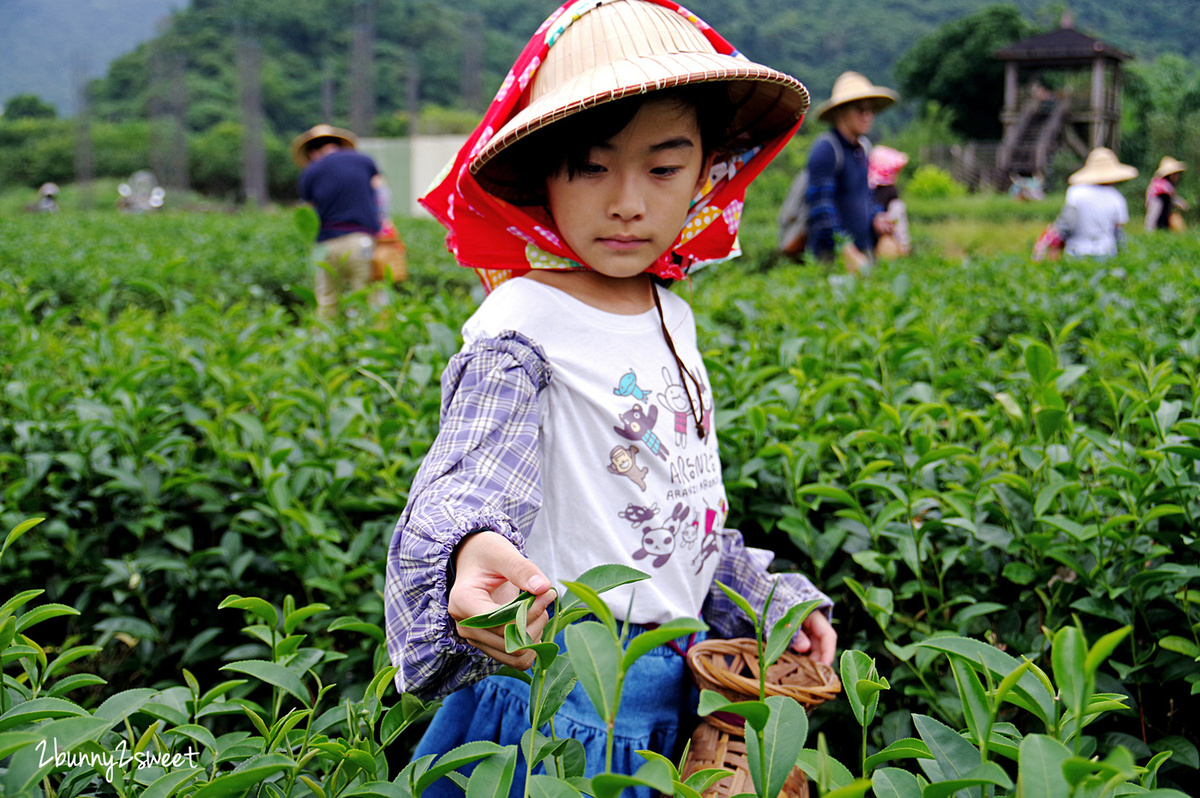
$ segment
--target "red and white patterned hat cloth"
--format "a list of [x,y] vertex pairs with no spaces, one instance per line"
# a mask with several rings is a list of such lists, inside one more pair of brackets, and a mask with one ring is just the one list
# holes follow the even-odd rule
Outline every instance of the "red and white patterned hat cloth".
[[909,156],[903,152],[886,146],[878,145],[871,147],[868,158],[868,184],[872,188],[882,185],[893,185],[902,169],[909,162]]
[[747,59],[708,25],[685,8],[669,0],[571,0],[558,9],[538,28],[510,71],[478,127],[420,202],[448,229],[447,245],[460,264],[477,270],[487,291],[513,276],[535,269],[577,270],[586,268],[562,239],[544,206],[517,205],[503,198],[503,187],[489,179],[489,171],[504,160],[505,150],[515,142],[563,118],[599,104],[650,91],[701,82],[727,83],[737,111],[732,130],[743,130],[734,144],[735,154],[715,164],[693,205],[679,239],[646,271],[667,279],[682,279],[695,264],[724,260],[741,253],[737,238],[746,186],[785,145],[798,128],[809,105],[808,91],[795,78]]

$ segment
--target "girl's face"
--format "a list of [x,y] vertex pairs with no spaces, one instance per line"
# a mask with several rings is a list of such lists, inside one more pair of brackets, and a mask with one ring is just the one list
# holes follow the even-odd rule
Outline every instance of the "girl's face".
[[588,267],[605,276],[621,278],[639,275],[672,245],[682,229],[694,196],[702,184],[706,173],[701,139],[694,109],[669,100],[647,101],[622,131],[603,144],[593,147],[583,167],[571,177],[565,166],[547,180],[548,208],[563,239]]

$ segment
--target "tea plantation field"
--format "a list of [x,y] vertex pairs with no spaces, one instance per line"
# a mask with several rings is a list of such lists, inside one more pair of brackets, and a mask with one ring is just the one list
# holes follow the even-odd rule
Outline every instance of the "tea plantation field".
[[[376,312],[359,296],[354,317],[328,323],[315,319],[304,245],[288,212],[120,215],[104,212],[0,216],[0,541],[0,631],[5,683],[0,693],[0,795],[41,786],[61,794],[173,794],[232,795],[269,781],[269,795],[346,795],[397,778],[422,720],[422,706],[393,692],[381,647],[383,564],[391,529],[437,426],[438,378],[478,297],[473,275],[452,265],[433,222],[406,223],[412,278],[389,292],[387,308]],[[742,261],[704,270],[678,290],[694,304],[713,389],[732,524],[778,556],[777,567],[805,569],[834,597],[841,645],[873,658],[876,710],[864,733],[861,702],[838,700],[813,713],[811,734],[856,775],[868,775],[863,758],[939,723],[973,752],[1016,778],[1021,738],[1036,734],[1066,741],[1089,774],[1132,785],[1190,790],[1200,782],[1200,472],[1200,240],[1133,235],[1121,256],[1106,262],[1031,263],[1024,225],[1005,251],[950,259],[930,254],[880,266],[864,279],[771,259],[769,214],[750,218]],[[202,772],[164,768],[106,778],[97,768],[40,763],[33,749],[48,725],[86,750],[111,750],[119,737],[141,751],[201,750]],[[1036,666],[1057,709],[1046,720],[1033,693],[996,694],[1005,668],[941,656],[938,640],[966,640]],[[933,776],[913,759],[905,767],[931,781],[947,780],[950,757]],[[997,776],[988,794],[1009,794]]]

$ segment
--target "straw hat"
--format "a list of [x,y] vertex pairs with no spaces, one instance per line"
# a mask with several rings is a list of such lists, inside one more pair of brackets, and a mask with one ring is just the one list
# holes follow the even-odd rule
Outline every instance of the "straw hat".
[[1172,174],[1186,171],[1187,168],[1185,163],[1177,160],[1170,156],[1164,156],[1154,174],[1155,178],[1164,178]]
[[587,0],[567,9],[547,33],[548,37],[560,32],[530,83],[527,104],[489,138],[480,141],[481,148],[470,163],[470,171],[486,179],[487,165],[515,142],[559,120],[596,105],[655,90],[697,83],[722,82],[731,84],[730,95],[738,109],[731,130],[744,130],[736,144],[747,149],[771,139],[797,123],[809,106],[809,94],[798,79],[738,56],[721,54],[698,27],[680,12],[641,0]]
[[872,84],[865,76],[853,71],[848,71],[841,74],[835,81],[830,98],[816,108],[816,113],[819,120],[827,122],[832,111],[843,105],[862,100],[873,100],[877,112],[889,106],[898,100],[898,94],[890,89]]
[[345,148],[356,149],[356,136],[350,131],[322,123],[315,126],[298,136],[292,141],[290,149],[293,160],[302,168],[308,164],[310,160],[306,151],[306,145],[317,139],[337,139]]
[[1110,184],[1124,181],[1134,178],[1139,174],[1136,167],[1120,163],[1114,152],[1106,147],[1097,147],[1090,152],[1083,167],[1068,177],[1069,185],[1092,184]]

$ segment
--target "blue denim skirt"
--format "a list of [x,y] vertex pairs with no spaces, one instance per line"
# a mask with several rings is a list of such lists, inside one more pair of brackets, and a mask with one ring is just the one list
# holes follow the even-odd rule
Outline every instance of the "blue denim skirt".
[[[631,774],[646,762],[637,750],[652,750],[677,762],[680,733],[689,734],[694,720],[698,695],[684,656],[674,648],[666,645],[656,647],[636,661],[626,676],[614,731],[613,764],[614,773]],[[496,675],[449,695],[436,713],[413,755],[414,759],[429,754],[439,756],[467,742],[483,740],[514,746],[529,728],[529,686],[514,678]],[[607,731],[581,684],[577,684],[553,719],[556,738],[573,738],[582,743],[587,759],[586,777],[591,777],[605,771]],[[423,792],[424,798],[462,798],[463,791],[444,776]],[[519,754],[510,797],[519,798],[524,794],[525,758]],[[634,798],[653,798],[650,788],[633,788]],[[645,629],[635,624],[630,624],[629,639]],[[674,642],[683,651],[690,641],[686,636]],[[701,640],[705,636],[700,632],[690,642]],[[556,642],[565,650],[561,635]],[[549,727],[541,730],[549,735]]]

